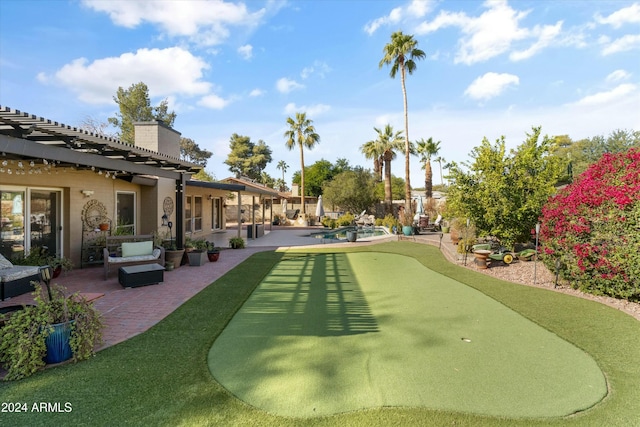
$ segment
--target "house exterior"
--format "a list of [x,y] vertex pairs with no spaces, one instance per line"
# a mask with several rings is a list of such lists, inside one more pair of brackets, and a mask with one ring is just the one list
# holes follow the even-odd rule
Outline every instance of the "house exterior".
[[200,165],[180,160],[180,133],[159,122],[136,123],[135,146],[0,105],[0,252],[9,258],[26,253],[33,247],[46,246],[50,253],[70,258],[77,267],[100,262],[99,248],[103,237],[110,234],[147,234],[156,233],[174,238],[179,248],[183,246],[185,237],[206,237],[207,233],[225,228],[223,203],[229,192],[240,191],[241,187],[218,183],[207,183],[202,186],[188,185],[192,175],[201,169]]

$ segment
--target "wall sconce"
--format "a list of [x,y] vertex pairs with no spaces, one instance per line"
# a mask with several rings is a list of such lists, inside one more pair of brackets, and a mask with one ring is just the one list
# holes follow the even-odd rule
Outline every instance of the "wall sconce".
[[207,196],[208,200],[213,200],[213,196],[211,195],[209,195]]
[[92,190],[81,190],[81,193],[84,194],[85,197],[91,197],[94,193],[94,191]]
[[166,213],[161,217],[162,220],[162,224],[160,225],[164,226],[167,226],[168,224],[168,217]]

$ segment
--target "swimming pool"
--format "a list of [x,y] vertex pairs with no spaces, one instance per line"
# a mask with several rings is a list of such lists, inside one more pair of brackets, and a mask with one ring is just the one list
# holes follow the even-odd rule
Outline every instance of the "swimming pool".
[[324,239],[345,240],[347,239],[346,235],[347,231],[352,231],[357,230],[357,239],[363,238],[388,235],[390,233],[383,227],[362,227],[350,226],[348,227],[343,227],[336,229],[311,234],[311,236],[320,239]]

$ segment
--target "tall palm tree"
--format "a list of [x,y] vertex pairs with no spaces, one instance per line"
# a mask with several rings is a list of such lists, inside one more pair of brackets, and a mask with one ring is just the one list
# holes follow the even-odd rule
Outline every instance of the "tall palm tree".
[[391,162],[396,156],[395,150],[402,150],[404,147],[404,139],[402,136],[402,131],[394,132],[393,127],[388,124],[382,129],[374,128],[374,129],[378,135],[375,144],[381,153],[381,157],[384,165],[385,208],[387,213],[392,213],[392,185]]
[[304,148],[312,149],[316,144],[320,142],[320,137],[312,124],[312,120],[307,118],[305,113],[296,113],[295,120],[290,117],[286,120],[290,128],[284,134],[286,147],[291,150],[298,146],[300,149],[301,175],[301,213],[305,215],[305,187],[304,164]]
[[372,140],[367,142],[360,147],[361,152],[363,153],[366,159],[373,160],[374,168],[374,173],[378,182],[382,181],[383,163],[383,151],[378,141],[376,140]]
[[284,160],[280,160],[275,168],[280,169],[282,170],[282,181],[285,182],[285,174],[289,166],[287,164]]
[[443,169],[442,164],[444,161],[446,164],[446,160],[444,157],[440,156],[436,158],[435,161],[439,163],[440,176],[441,180],[441,185],[444,186],[443,176],[442,169]]
[[441,140],[435,143],[431,137],[426,141],[422,139],[416,142],[417,152],[421,157],[421,162],[423,162],[423,169],[425,169],[425,195],[427,199],[431,198],[433,195],[433,176],[431,162],[431,158],[439,152]]
[[424,52],[417,48],[417,42],[412,35],[405,35],[400,31],[391,34],[391,42],[386,45],[383,50],[384,55],[378,66],[381,68],[385,65],[391,64],[390,77],[394,79],[398,71],[400,71],[402,91],[403,93],[405,130],[405,209],[411,209],[410,162],[411,147],[408,128],[408,113],[406,87],[405,81],[406,73],[412,74],[416,67],[415,60],[422,59],[426,56]]

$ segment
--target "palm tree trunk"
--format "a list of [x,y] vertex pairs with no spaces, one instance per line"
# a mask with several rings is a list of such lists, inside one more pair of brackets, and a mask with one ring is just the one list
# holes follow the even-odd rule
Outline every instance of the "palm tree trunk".
[[405,208],[407,212],[411,212],[411,196],[410,173],[410,143],[408,127],[408,113],[407,96],[405,82],[405,71],[404,64],[401,64],[401,80],[403,96],[404,108],[405,130]]
[[301,211],[302,215],[305,215],[305,186],[304,163],[304,148],[302,144],[300,144],[300,151],[301,173]]
[[389,154],[385,153],[384,160],[384,168],[385,182],[384,186],[385,190],[385,210],[387,214],[392,214],[392,196],[391,173],[391,162],[392,158],[390,152]]
[[427,198],[428,199],[432,198],[433,194],[433,187],[432,178],[433,180],[432,168],[431,164],[428,160],[425,164],[425,194]]

